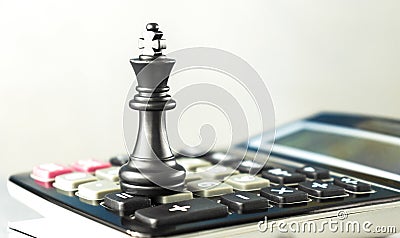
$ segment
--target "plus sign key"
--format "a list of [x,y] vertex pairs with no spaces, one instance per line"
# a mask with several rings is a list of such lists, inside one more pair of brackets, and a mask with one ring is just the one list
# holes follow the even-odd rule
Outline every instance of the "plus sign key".
[[279,168],[275,168],[271,169],[268,169],[263,171],[261,176],[267,179],[268,179],[273,183],[282,185],[287,184],[297,184],[297,183],[305,181],[306,177],[305,175],[290,171]]
[[281,204],[283,204],[305,202],[309,199],[307,193],[295,189],[290,187],[280,186],[274,186],[276,187],[271,187],[263,188],[260,193],[260,195],[276,203]]
[[342,177],[340,178],[335,178],[334,183],[335,184],[349,191],[354,192],[368,192],[372,191],[371,186],[370,184],[365,183],[352,179],[348,177]]
[[298,189],[303,191],[307,193],[312,196],[319,198],[326,198],[333,197],[342,196],[346,195],[345,190],[341,187],[334,185],[334,184],[321,181],[317,180],[318,181],[307,181],[299,184]]
[[217,218],[224,217],[228,215],[228,210],[227,206],[217,203],[208,199],[202,198],[198,198],[190,200],[174,203],[166,204],[149,208],[140,209],[135,212],[135,219],[154,228],[169,225],[175,225],[192,222]]

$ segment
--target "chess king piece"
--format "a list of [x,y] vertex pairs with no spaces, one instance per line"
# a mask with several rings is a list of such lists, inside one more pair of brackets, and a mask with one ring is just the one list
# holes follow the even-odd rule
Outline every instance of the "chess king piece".
[[163,34],[156,23],[149,23],[146,27],[143,37],[139,39],[139,48],[143,51],[138,58],[129,60],[135,72],[138,83],[136,89],[138,93],[134,97],[129,103],[130,108],[139,111],[139,128],[136,142],[134,150],[126,164],[122,166],[119,172],[120,182],[121,189],[125,192],[136,195],[151,196],[172,194],[183,190],[185,175],[185,171],[183,167],[176,163],[174,156],[170,148],[167,135],[165,120],[165,111],[175,108],[176,102],[166,93],[170,90],[167,84],[169,75],[175,63],[174,59],[168,58],[162,54],[162,50],[166,48],[165,39],[162,39]]

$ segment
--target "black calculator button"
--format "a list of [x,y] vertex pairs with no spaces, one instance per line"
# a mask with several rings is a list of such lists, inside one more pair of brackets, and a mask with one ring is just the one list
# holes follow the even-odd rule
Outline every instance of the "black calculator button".
[[370,184],[365,183],[352,179],[348,177],[343,177],[339,178],[335,178],[333,183],[349,191],[356,192],[369,192],[372,190]]
[[333,197],[346,195],[344,188],[335,185],[331,183],[320,181],[316,180],[318,181],[307,181],[299,184],[298,189],[303,191],[315,197],[322,197],[320,198],[329,197]]
[[308,196],[307,193],[295,189],[290,187],[280,186],[274,186],[276,187],[271,187],[263,188],[260,193],[260,195],[276,203],[284,204],[289,203],[293,203],[304,202],[308,200]]
[[311,166],[303,166],[305,167],[296,169],[296,172],[306,175],[307,178],[318,180],[321,179],[329,179],[330,177],[329,170],[324,169]]
[[224,217],[228,215],[228,207],[208,199],[204,198],[199,198],[175,203],[171,203],[154,207],[141,209],[135,212],[135,219],[150,226],[154,228],[156,227],[168,225],[174,225],[191,222],[211,219],[216,218]]
[[136,210],[148,207],[152,206],[151,205],[151,201],[150,199],[146,197],[134,196],[133,195],[121,192],[116,192],[114,193],[110,193],[105,196],[104,201],[104,206],[112,210],[120,212],[125,215],[133,214]]
[[262,174],[263,177],[269,179],[272,183],[281,184],[281,185],[286,184],[292,184],[302,182],[306,180],[306,176],[305,175],[293,172],[279,168],[271,168],[263,171]]
[[121,154],[116,156],[115,156],[111,158],[110,157],[109,163],[110,161],[111,165],[116,166],[121,166],[128,162],[129,158],[130,157],[126,154]]
[[221,196],[221,203],[227,205],[232,211],[240,214],[243,213],[248,213],[260,211],[264,211],[269,208],[268,207],[268,201],[266,198],[255,195],[257,194],[246,192],[238,192],[234,193]]

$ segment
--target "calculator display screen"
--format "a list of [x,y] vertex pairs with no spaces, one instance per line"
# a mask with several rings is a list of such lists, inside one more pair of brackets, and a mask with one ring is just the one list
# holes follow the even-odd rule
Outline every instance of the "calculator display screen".
[[400,146],[384,142],[381,142],[374,140],[349,136],[304,129],[283,137],[276,140],[274,143],[316,153],[331,156],[337,158],[354,162],[390,172],[398,174],[400,173]]

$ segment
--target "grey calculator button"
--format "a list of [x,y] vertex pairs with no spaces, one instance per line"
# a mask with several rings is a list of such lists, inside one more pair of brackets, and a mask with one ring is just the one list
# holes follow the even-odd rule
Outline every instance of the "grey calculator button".
[[194,171],[197,169],[195,168],[211,166],[212,164],[209,162],[205,160],[197,158],[181,158],[176,160],[177,163],[184,167],[186,171]]
[[227,177],[233,174],[237,174],[239,173],[238,171],[231,168],[219,165],[213,165],[215,166],[205,167],[201,167],[196,169],[196,171],[202,178],[209,179],[223,180]]
[[186,183],[191,182],[193,181],[202,179],[202,178],[199,173],[191,172],[187,172],[186,174],[185,181]]
[[158,203],[163,204],[177,202],[193,199],[193,195],[192,192],[181,192],[183,193],[179,193],[171,195],[161,196],[155,197],[155,201]]
[[187,184],[187,189],[192,192],[198,196],[205,197],[213,197],[222,195],[233,192],[233,187],[227,184],[219,182],[218,180],[204,179],[203,180],[199,180],[191,182]]
[[77,190],[79,185],[97,180],[98,179],[94,176],[88,173],[80,172],[75,172],[67,174],[56,176],[53,186],[61,190],[68,191],[73,191]]
[[78,193],[77,195],[82,198],[88,200],[99,200],[103,199],[106,194],[120,191],[120,186],[113,182],[106,180],[101,180],[92,182],[82,184],[78,186]]
[[244,191],[248,191],[259,190],[262,188],[269,186],[269,180],[255,176],[254,176],[247,174],[241,174],[237,175],[234,175],[229,178],[224,182],[232,186],[235,190]]
[[108,168],[96,170],[95,175],[100,179],[104,179],[116,182],[117,181],[119,181],[119,167],[112,167]]

